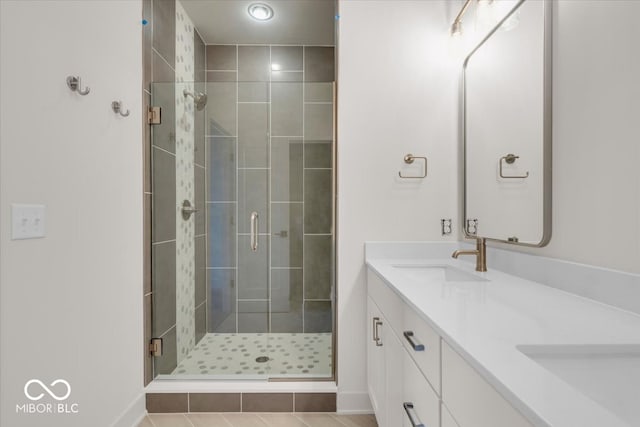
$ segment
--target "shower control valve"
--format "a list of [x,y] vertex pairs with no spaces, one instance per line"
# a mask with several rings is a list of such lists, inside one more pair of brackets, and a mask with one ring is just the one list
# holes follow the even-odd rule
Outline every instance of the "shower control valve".
[[193,206],[191,205],[190,201],[185,199],[183,202],[181,210],[183,219],[188,220],[191,216],[193,214],[199,211],[199,209],[197,209]]

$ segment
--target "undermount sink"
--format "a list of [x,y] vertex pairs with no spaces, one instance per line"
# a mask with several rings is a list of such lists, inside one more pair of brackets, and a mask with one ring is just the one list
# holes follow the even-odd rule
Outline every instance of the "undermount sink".
[[488,280],[484,278],[454,267],[447,265],[438,265],[401,264],[397,265],[393,265],[393,267],[402,271],[402,273],[415,280],[426,280],[442,282],[487,282]]
[[518,350],[547,370],[589,398],[602,406],[632,426],[640,426],[640,398],[638,394],[640,387],[640,345],[527,345],[517,346]]

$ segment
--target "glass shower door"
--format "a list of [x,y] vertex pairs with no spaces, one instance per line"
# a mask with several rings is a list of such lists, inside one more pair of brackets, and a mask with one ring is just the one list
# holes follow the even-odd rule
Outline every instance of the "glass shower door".
[[[258,379],[285,378],[330,378],[333,374],[334,229],[333,116],[333,85],[329,82],[303,82],[301,78],[257,81],[238,81],[236,72],[209,72],[207,83],[152,83],[152,105],[162,106],[162,125],[152,125],[153,225],[153,335],[163,339],[163,354],[154,358],[155,374],[165,378]],[[206,93],[206,105],[202,111],[195,109],[195,99],[183,95],[184,90]],[[184,199],[199,211],[187,218],[183,217]]]
[[154,337],[162,341],[162,352],[154,356],[154,377],[175,374],[181,370],[188,373],[182,366],[190,360],[191,353],[206,334],[206,227],[205,213],[206,163],[204,141],[204,109],[206,101],[203,83],[156,82],[151,85],[151,97],[152,105],[159,108],[159,123],[151,124],[152,224],[152,332]]

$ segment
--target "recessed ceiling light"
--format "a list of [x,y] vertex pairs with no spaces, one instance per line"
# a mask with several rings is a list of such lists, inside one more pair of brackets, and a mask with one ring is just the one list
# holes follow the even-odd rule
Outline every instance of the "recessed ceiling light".
[[249,6],[248,11],[249,15],[253,18],[260,21],[266,21],[272,18],[274,14],[273,9],[269,5],[262,3],[254,3]]

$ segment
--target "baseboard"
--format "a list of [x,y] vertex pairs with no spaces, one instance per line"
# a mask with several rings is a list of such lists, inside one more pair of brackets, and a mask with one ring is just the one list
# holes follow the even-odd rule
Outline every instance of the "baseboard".
[[146,414],[145,394],[143,392],[139,397],[134,400],[130,405],[122,414],[110,427],[136,427],[141,421]]
[[374,412],[367,392],[338,392],[337,397],[337,413],[342,414],[370,414]]

